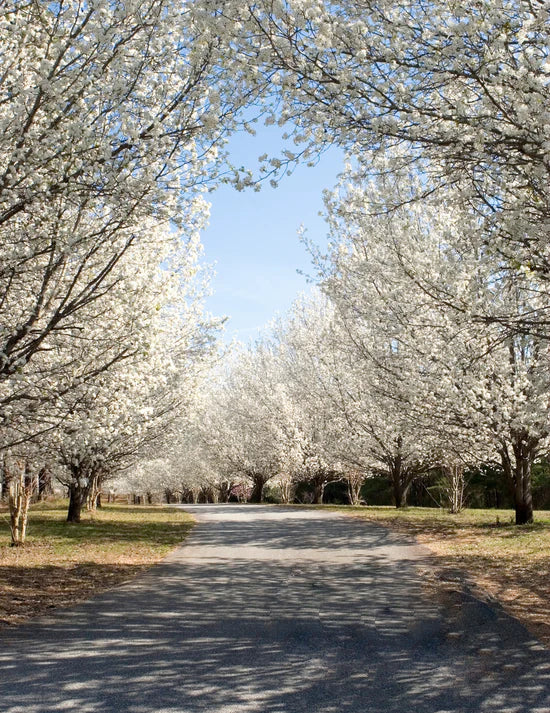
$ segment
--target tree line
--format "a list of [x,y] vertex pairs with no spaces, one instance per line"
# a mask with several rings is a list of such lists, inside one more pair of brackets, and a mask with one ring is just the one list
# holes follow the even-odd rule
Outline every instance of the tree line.
[[[531,468],[547,454],[549,154],[549,20],[547,4],[522,0],[481,0],[477,3],[412,0],[398,5],[352,0],[261,0],[255,3],[157,0],[139,6],[71,1],[60,4],[36,2],[0,8],[2,47],[0,82],[0,304],[0,436],[3,474],[10,500],[14,543],[22,541],[29,489],[46,466],[70,491],[69,520],[79,520],[81,506],[104,481],[121,473],[134,477],[172,449],[183,472],[194,461],[194,477],[212,470],[212,452],[227,474],[246,474],[257,500],[268,478],[304,472],[319,492],[337,474],[387,473],[397,503],[404,503],[412,481],[437,464],[452,482],[474,464],[498,464],[510,486],[518,524],[532,520]],[[267,178],[275,181],[298,160],[313,163],[329,144],[344,149],[348,163],[339,187],[326,198],[331,243],[325,255],[310,246],[319,296],[300,303],[256,348],[244,349],[206,377],[218,322],[202,313],[199,232],[208,215],[204,192],[223,179],[241,188]],[[223,147],[231,131],[252,131],[256,117],[286,127],[289,144],[281,156],[266,156],[257,173],[229,165]]]

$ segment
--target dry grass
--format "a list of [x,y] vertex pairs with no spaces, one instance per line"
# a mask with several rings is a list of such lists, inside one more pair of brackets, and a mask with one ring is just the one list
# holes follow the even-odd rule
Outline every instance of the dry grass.
[[193,524],[192,516],[181,511],[153,507],[105,506],[94,514],[84,513],[81,524],[65,523],[67,505],[65,501],[37,505],[31,510],[27,543],[22,547],[13,548],[9,546],[10,539],[7,512],[0,510],[0,625],[15,624],[53,608],[73,604],[99,592],[126,581],[160,560],[187,536]]
[[360,518],[374,521],[391,528],[410,535],[429,548],[435,555],[435,570],[424,573],[433,584],[442,589],[458,579],[468,581],[498,600],[508,611],[519,619],[548,646],[550,646],[550,512],[535,512],[535,524],[519,526],[513,524],[513,512],[509,510],[466,510],[457,515],[452,515],[443,510],[424,508],[410,508],[403,510],[387,507],[369,507],[365,508],[341,508],[346,512]]

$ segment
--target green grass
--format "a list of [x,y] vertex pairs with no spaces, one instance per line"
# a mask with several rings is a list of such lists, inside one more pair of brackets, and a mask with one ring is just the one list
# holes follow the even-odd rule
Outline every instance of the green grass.
[[[67,501],[56,501],[36,504],[31,510],[28,529],[27,548],[47,540],[59,555],[71,554],[75,546],[83,543],[89,548],[99,548],[110,547],[112,551],[124,555],[129,545],[146,550],[152,548],[157,552],[167,552],[185,537],[192,522],[191,516],[181,510],[144,506],[106,505],[92,514],[83,510],[81,524],[66,523]],[[6,526],[0,533],[0,547],[9,543],[9,532],[6,512],[5,517]]]
[[460,545],[460,551],[464,552],[464,544],[470,541],[475,546],[495,550],[500,555],[527,554],[545,557],[550,549],[550,511],[535,511],[535,523],[519,526],[514,525],[514,512],[510,510],[480,509],[465,509],[457,514],[451,514],[443,509],[414,507],[402,509],[391,507],[376,506],[378,507],[353,507],[337,508],[355,516],[393,526],[402,530],[422,536],[436,536],[449,538],[448,546]]

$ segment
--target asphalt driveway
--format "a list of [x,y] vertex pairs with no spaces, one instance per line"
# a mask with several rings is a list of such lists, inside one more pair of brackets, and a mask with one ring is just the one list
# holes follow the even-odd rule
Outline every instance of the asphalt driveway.
[[382,528],[322,511],[236,505],[186,507],[200,520],[185,545],[138,580],[101,595],[81,605],[0,633],[0,712],[5,713],[47,713],[67,710],[82,713],[485,713],[550,713],[550,652],[530,636],[518,622],[462,591],[440,603],[426,596],[415,565],[429,566],[424,551]]

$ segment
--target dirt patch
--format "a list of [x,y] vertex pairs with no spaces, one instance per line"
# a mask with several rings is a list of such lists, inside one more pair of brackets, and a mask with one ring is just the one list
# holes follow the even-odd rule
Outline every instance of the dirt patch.
[[28,567],[0,567],[0,624],[7,625],[18,624],[32,617],[43,614],[51,609],[73,605],[103,591],[127,581],[146,569],[149,565],[103,565],[91,563],[60,566]]

